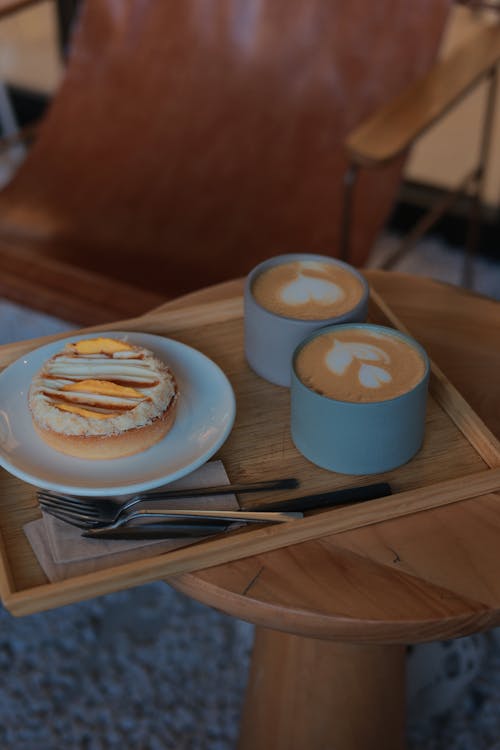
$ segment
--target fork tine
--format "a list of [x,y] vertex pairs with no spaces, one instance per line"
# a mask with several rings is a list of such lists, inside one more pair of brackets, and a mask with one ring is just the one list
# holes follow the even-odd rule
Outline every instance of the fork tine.
[[97,519],[88,519],[51,508],[42,508],[43,512],[60,519],[71,525],[77,526],[81,528],[92,528],[101,524]]
[[85,498],[75,495],[68,494],[55,492],[56,491],[42,488],[37,488],[37,494],[45,495],[45,496],[53,498],[57,500],[62,499],[68,500],[76,502],[81,502],[85,500]]
[[101,517],[101,515],[96,508],[91,508],[85,509],[75,508],[69,505],[64,505],[57,502],[53,502],[42,499],[39,498],[39,505],[43,508],[49,508],[70,514],[71,515],[86,517],[97,519]]
[[40,503],[44,503],[56,508],[66,509],[70,511],[89,513],[98,513],[96,506],[91,503],[86,502],[74,501],[72,499],[61,496],[54,496],[54,495],[38,491],[37,496]]
[[59,511],[53,508],[48,508],[44,507],[43,510],[48,514],[56,518],[76,527],[83,529],[88,529],[93,527],[97,525],[95,519],[86,520],[81,518],[81,517],[66,513],[62,511]]
[[45,512],[52,515],[58,514],[62,517],[62,520],[69,520],[81,521],[82,523],[94,525],[105,520],[93,515],[88,515],[71,511],[64,510],[57,507],[43,504],[40,504],[40,508]]
[[100,511],[99,507],[90,503],[72,503],[71,501],[67,502],[66,500],[55,500],[54,498],[46,496],[38,495],[38,501],[40,505],[45,504],[57,509],[68,511],[70,513],[80,513],[96,515],[100,515]]

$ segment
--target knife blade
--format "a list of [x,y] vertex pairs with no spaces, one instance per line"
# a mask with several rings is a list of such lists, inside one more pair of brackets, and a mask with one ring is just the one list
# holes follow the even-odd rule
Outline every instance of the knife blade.
[[[111,524],[96,525],[83,534],[83,536],[90,537],[106,536],[111,539],[108,532],[113,532],[123,527],[134,528],[138,530],[147,529],[147,525],[140,523],[148,519],[155,519],[152,523],[157,524],[159,519],[163,519],[164,533],[168,531],[170,523],[173,530],[183,523],[187,528],[189,524],[205,524],[208,528],[210,524],[247,523],[284,523],[304,517],[302,513],[251,512],[239,510],[235,511],[223,510],[155,510],[138,509],[124,515]],[[130,522],[139,521],[139,525]]]
[[93,528],[82,533],[82,537],[97,539],[111,539],[136,540],[189,538],[204,537],[225,532],[231,524],[214,522],[181,522],[171,521],[162,523],[157,522],[133,526],[133,525],[124,526],[113,529],[105,528]]

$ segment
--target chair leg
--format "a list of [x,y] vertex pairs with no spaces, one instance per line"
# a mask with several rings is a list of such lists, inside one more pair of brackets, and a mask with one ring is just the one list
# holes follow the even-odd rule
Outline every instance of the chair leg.
[[10,136],[18,132],[18,126],[14,112],[5,85],[0,82],[0,131],[3,136]]
[[474,263],[477,257],[480,240],[480,231],[481,217],[480,196],[477,188],[475,185],[474,192],[470,197],[470,201],[464,259],[462,271],[462,284],[465,288],[474,289]]
[[410,251],[414,248],[417,243],[456,202],[460,197],[464,195],[469,185],[473,184],[476,179],[477,174],[477,170],[475,170],[467,175],[458,187],[445,193],[435,204],[415,225],[408,234],[403,238],[398,246],[378,267],[383,270],[391,270]]
[[358,174],[358,167],[352,162],[344,174],[343,181],[343,199],[341,220],[340,233],[340,257],[344,262],[349,262],[351,237],[352,215],[353,202],[354,192]]
[[489,85],[482,130],[480,149],[479,162],[470,199],[469,217],[462,279],[463,287],[472,288],[474,284],[474,261],[477,255],[480,240],[481,210],[486,172],[490,150],[492,130],[496,101],[498,75],[496,66],[489,71]]
[[4,84],[0,83],[0,166],[0,189],[4,187],[11,179],[18,166],[24,159],[26,155],[26,148],[22,141],[18,138],[20,133],[14,110],[7,90]]

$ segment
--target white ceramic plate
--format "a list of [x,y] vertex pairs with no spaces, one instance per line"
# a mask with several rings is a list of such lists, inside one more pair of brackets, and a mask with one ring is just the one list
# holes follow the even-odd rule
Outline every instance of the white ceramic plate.
[[14,362],[0,374],[0,464],[11,473],[31,484],[53,490],[90,496],[124,494],[150,489],[175,480],[193,471],[207,461],[222,445],[232,429],[235,415],[235,400],[232,388],[226,376],[214,362],[198,351],[177,341],[155,335],[131,332],[102,332],[98,335],[121,338],[151,350],[171,367],[179,386],[179,397],[176,420],[172,429],[161,441],[147,450],[129,457],[103,461],[84,460],[67,456],[52,449],[39,437],[33,428],[28,403],[28,393],[33,377],[47,359],[60,350],[66,342],[89,338],[89,334],[69,337],[38,348]]

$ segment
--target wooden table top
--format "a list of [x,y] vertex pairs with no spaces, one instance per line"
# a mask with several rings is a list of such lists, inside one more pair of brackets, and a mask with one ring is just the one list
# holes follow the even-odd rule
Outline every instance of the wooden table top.
[[[406,643],[457,637],[500,624],[500,544],[500,496],[491,494],[484,496],[248,558],[170,579],[168,583],[196,599],[255,624],[302,635],[360,643]],[[495,434],[500,435],[500,307],[498,303],[434,281],[397,273],[366,271],[368,279]],[[238,280],[200,291],[162,307],[169,308],[233,296],[242,290],[242,281]]]

